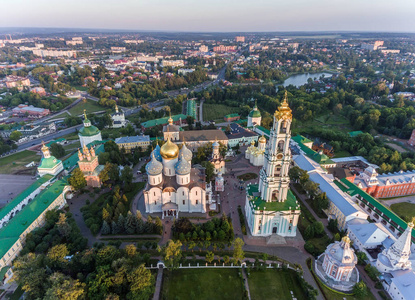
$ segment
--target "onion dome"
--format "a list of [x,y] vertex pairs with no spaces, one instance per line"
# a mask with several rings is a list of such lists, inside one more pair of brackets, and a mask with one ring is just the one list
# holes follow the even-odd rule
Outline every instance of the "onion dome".
[[161,156],[165,159],[172,159],[177,158],[179,153],[179,149],[177,145],[173,143],[172,143],[170,139],[168,139],[166,143],[161,147],[160,152]]
[[266,138],[263,136],[262,135],[259,139],[259,142],[262,143],[266,143]]
[[177,175],[186,175],[190,173],[191,169],[191,164],[185,158],[183,153],[181,153],[178,161],[175,165],[175,171]]
[[249,113],[249,117],[256,118],[262,117],[261,116],[261,114],[257,107],[256,102],[255,104],[252,111]]
[[156,159],[161,162],[162,161],[162,157],[160,153],[160,145],[159,147],[158,143],[153,151],[154,154]]
[[162,172],[163,168],[163,167],[162,163],[157,160],[153,150],[151,157],[151,161],[148,163],[147,164],[145,168],[148,175],[158,175]]
[[91,124],[90,120],[88,119],[87,118],[85,110],[84,111],[84,122],[83,120],[84,126],[79,131],[79,135],[85,137],[94,136],[100,133],[99,129]]
[[180,151],[180,155],[183,154],[184,158],[188,161],[190,162],[192,159],[192,152],[191,150],[187,148],[186,144],[183,141],[182,147]]
[[251,146],[254,146],[255,145],[255,141],[253,139],[251,142]]

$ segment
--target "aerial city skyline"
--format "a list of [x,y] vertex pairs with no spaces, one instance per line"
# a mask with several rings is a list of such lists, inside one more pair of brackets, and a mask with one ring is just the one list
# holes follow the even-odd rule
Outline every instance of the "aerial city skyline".
[[178,299],[355,300],[415,300],[415,56],[415,1],[300,0],[290,1],[229,1],[149,0],[100,1],[0,0],[1,13],[0,24],[0,299],[116,300],[121,299]]
[[415,9],[415,3],[410,0],[401,0],[392,2],[384,0],[376,1],[376,6],[370,1],[345,0],[333,1],[326,0],[306,1],[283,1],[263,0],[255,2],[245,0],[239,1],[221,1],[215,0],[207,3],[186,0],[172,1],[163,0],[151,1],[133,1],[129,0],[119,1],[116,5],[111,1],[57,1],[43,0],[35,1],[21,0],[13,1],[1,0],[2,12],[6,12],[0,21],[0,27],[35,27],[66,28],[115,29],[156,31],[215,32],[250,32],[273,31],[352,31],[415,32],[415,21],[412,17],[412,13]]

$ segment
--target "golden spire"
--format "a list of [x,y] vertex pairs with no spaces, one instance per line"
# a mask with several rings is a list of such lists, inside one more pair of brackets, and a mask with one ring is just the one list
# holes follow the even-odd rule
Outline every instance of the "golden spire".
[[41,152],[42,151],[43,152],[48,150],[48,148],[45,144],[43,140],[42,142]]
[[115,109],[117,114],[119,112],[117,104],[115,104]]
[[169,117],[168,122],[171,126],[173,124],[173,120],[171,116],[171,110],[169,110]]

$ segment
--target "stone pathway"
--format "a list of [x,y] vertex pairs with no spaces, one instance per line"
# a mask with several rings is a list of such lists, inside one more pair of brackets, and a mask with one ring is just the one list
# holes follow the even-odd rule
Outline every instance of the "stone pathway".
[[163,273],[163,268],[159,268],[158,271],[156,281],[156,285],[154,294],[153,299],[154,300],[158,300],[160,299],[162,283]]
[[250,290],[249,287],[248,280],[245,269],[243,267],[242,272],[242,276],[243,274],[245,288],[247,291],[248,295],[248,299],[251,300]]

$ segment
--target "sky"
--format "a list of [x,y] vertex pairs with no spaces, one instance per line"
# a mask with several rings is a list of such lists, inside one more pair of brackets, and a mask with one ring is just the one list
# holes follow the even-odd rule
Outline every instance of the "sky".
[[257,0],[210,0],[206,1],[196,0],[70,0],[0,0],[0,27],[31,27],[86,28],[143,30],[176,31],[203,32],[244,32],[275,31],[360,31],[415,32],[415,0]]

